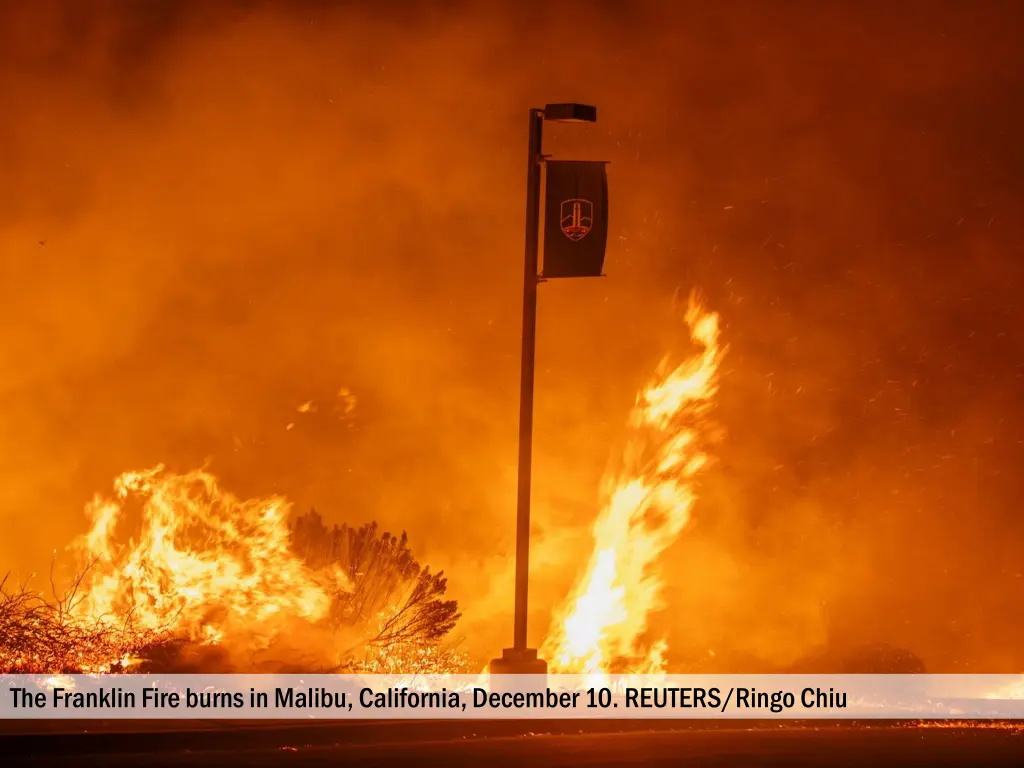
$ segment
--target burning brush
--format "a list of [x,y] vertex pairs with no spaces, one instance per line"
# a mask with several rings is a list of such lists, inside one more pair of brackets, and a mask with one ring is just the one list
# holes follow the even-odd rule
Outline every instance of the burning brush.
[[[221,489],[212,474],[201,471],[176,476],[159,468],[119,476],[113,499],[96,498],[87,508],[92,529],[75,545],[89,565],[65,597],[48,601],[23,589],[0,594],[0,670],[50,673],[122,670],[195,671],[266,668],[261,659],[273,659],[279,671],[341,670],[407,674],[465,671],[467,658],[443,644],[459,617],[456,602],[443,600],[447,580],[415,562],[404,534],[398,538],[379,532],[376,525],[328,528],[315,512],[293,519],[283,499],[241,500]],[[638,396],[621,470],[608,486],[608,499],[594,527],[595,543],[590,563],[542,649],[554,671],[585,674],[664,671],[664,642],[645,643],[649,616],[660,607],[661,580],[656,562],[689,522],[698,476],[711,459],[707,446],[716,433],[707,419],[718,390],[718,369],[726,348],[720,343],[718,317],[693,296],[685,317],[698,353],[674,368],[663,364],[656,378]],[[125,543],[124,527],[132,527],[136,534]]]
[[[447,585],[444,576],[419,565],[408,549],[406,538],[379,532],[376,525],[328,528],[315,512],[293,519],[283,499],[241,500],[220,488],[212,474],[200,471],[175,476],[160,468],[124,474],[115,482],[115,499],[96,498],[87,508],[92,528],[75,546],[87,564],[65,594],[48,599],[27,589],[0,584],[0,670],[11,672],[206,671],[276,667],[296,671],[350,670],[420,672],[458,671],[464,659],[442,643],[460,618],[456,602],[443,600]],[[122,530],[134,529],[129,539]]]

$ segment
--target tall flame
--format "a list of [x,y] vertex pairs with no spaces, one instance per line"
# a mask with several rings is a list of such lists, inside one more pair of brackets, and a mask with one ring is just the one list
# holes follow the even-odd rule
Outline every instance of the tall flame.
[[663,671],[664,641],[643,646],[650,614],[661,607],[660,597],[663,584],[656,562],[688,523],[695,498],[695,477],[710,459],[703,446],[708,438],[707,415],[718,389],[718,369],[726,348],[719,344],[719,316],[705,310],[698,296],[691,297],[685,317],[693,340],[703,350],[671,371],[664,360],[654,380],[639,395],[630,419],[631,437],[624,454],[621,471],[609,486],[608,499],[594,527],[594,550],[587,570],[564,608],[541,651],[557,673],[596,674],[617,671],[652,673]]

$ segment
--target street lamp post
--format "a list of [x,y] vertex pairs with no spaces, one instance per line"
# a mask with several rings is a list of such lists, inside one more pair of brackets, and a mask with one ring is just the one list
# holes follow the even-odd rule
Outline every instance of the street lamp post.
[[518,460],[514,638],[513,648],[504,649],[502,657],[491,662],[490,669],[493,674],[547,674],[546,662],[539,658],[536,650],[527,646],[532,448],[537,292],[539,257],[539,235],[541,192],[541,168],[544,158],[542,151],[544,122],[596,122],[596,107],[573,103],[548,104],[542,109],[534,108],[529,111],[528,166],[526,207],[521,370]]

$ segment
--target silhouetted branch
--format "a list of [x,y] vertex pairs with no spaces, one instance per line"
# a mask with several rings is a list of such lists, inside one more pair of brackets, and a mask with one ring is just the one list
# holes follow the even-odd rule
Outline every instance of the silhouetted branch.
[[363,628],[367,646],[379,648],[390,646],[436,644],[443,640],[455,626],[460,616],[456,601],[443,599],[448,585],[443,573],[432,574],[429,569],[419,565],[409,548],[407,535],[403,532],[400,537],[380,532],[375,522],[357,528],[335,525],[329,529],[315,510],[296,519],[292,525],[293,549],[313,568],[324,568],[332,565],[340,568],[350,582],[350,591],[338,594],[333,613],[334,620],[342,626]]

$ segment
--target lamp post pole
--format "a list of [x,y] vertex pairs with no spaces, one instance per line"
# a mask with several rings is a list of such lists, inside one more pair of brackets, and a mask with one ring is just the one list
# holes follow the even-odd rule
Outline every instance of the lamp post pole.
[[539,239],[543,130],[544,120],[560,122],[596,122],[596,108],[580,104],[548,104],[543,109],[531,108],[529,114],[529,124],[522,335],[518,461],[514,629],[513,647],[504,650],[502,657],[491,662],[490,671],[495,674],[547,674],[547,664],[537,656],[537,650],[527,647],[532,450],[537,295],[539,258]]
[[538,267],[542,148],[544,115],[543,110],[530,109],[529,129],[526,220],[525,225],[525,263],[524,274],[518,460],[515,595],[514,634],[513,651],[525,653],[527,646],[527,631],[532,460],[532,442]]

